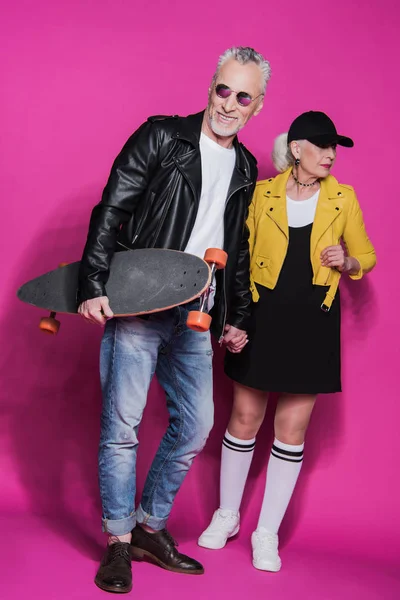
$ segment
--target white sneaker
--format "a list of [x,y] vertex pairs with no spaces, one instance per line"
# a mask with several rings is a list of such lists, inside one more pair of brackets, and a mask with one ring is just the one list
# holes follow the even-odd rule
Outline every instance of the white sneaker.
[[215,511],[210,524],[206,530],[202,533],[198,540],[198,545],[205,548],[212,549],[222,549],[226,544],[227,540],[237,534],[240,528],[240,515],[231,510],[223,509],[219,509]]
[[278,572],[281,568],[281,560],[278,553],[278,535],[268,532],[265,528],[261,527],[252,533],[251,539],[253,554],[253,566],[257,569],[267,571]]

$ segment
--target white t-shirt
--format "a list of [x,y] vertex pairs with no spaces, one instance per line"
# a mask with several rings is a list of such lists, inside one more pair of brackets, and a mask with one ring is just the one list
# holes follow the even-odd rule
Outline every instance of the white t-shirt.
[[222,147],[201,132],[200,143],[202,178],[202,185],[200,201],[195,223],[185,251],[203,258],[206,249],[210,247],[223,248],[224,240],[224,213],[228,190],[235,164],[235,148],[226,149]]
[[287,214],[289,227],[299,228],[308,225],[314,221],[317,204],[319,196],[320,190],[317,190],[317,192],[307,200],[293,200],[288,196],[286,197],[287,203]]
[[[187,245],[184,251],[203,258],[207,248],[223,248],[224,242],[224,214],[228,191],[236,159],[236,153],[234,148],[226,148],[222,147],[201,132],[200,143],[202,178],[202,186],[199,206],[194,226]],[[215,280],[212,287],[208,305],[210,311],[215,293]]]

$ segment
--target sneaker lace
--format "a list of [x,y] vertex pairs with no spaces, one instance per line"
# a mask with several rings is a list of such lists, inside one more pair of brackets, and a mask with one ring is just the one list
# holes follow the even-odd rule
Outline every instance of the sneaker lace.
[[235,520],[235,516],[231,514],[224,514],[218,511],[217,516],[217,525],[223,529],[229,529],[231,525]]
[[273,534],[265,533],[263,534],[258,536],[259,547],[261,551],[270,552],[275,552],[276,550],[277,544],[275,536]]

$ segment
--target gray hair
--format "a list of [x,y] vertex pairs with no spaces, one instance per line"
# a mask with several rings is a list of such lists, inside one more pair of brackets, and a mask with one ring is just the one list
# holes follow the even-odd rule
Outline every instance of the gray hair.
[[282,172],[284,171],[294,164],[294,158],[290,148],[288,144],[288,133],[283,133],[278,136],[275,139],[272,152],[272,161],[275,167],[278,172]]
[[[278,172],[283,172],[294,165],[295,160],[292,151],[288,142],[288,133],[283,133],[276,137],[274,142],[272,154],[272,160],[275,167]],[[302,145],[303,140],[297,140],[298,144]]]
[[240,46],[227,49],[219,58],[217,65],[216,71],[213,77],[212,83],[215,82],[220,69],[224,63],[232,58],[239,62],[239,64],[244,65],[251,62],[255,63],[260,68],[263,78],[262,94],[265,94],[266,87],[271,75],[271,69],[270,64],[263,56],[263,55],[257,52],[253,48],[247,47]]

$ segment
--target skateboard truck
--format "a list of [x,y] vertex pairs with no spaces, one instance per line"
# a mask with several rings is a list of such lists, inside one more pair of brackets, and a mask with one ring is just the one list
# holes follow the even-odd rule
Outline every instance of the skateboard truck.
[[[55,318],[57,312],[51,311],[49,317],[44,317],[40,319],[39,327],[42,332],[47,333],[55,336],[58,332],[60,327],[60,321]],[[70,263],[65,262],[59,263],[59,267],[64,267]]]
[[[199,310],[189,312],[186,325],[189,329],[200,332],[204,332],[209,330],[212,318],[207,312],[207,308],[210,291],[210,287],[209,285],[205,292],[200,297],[200,305]],[[204,261],[211,267],[211,283],[213,280],[216,270],[223,269],[225,268],[228,256],[226,252],[218,248],[210,248],[205,251]]]

